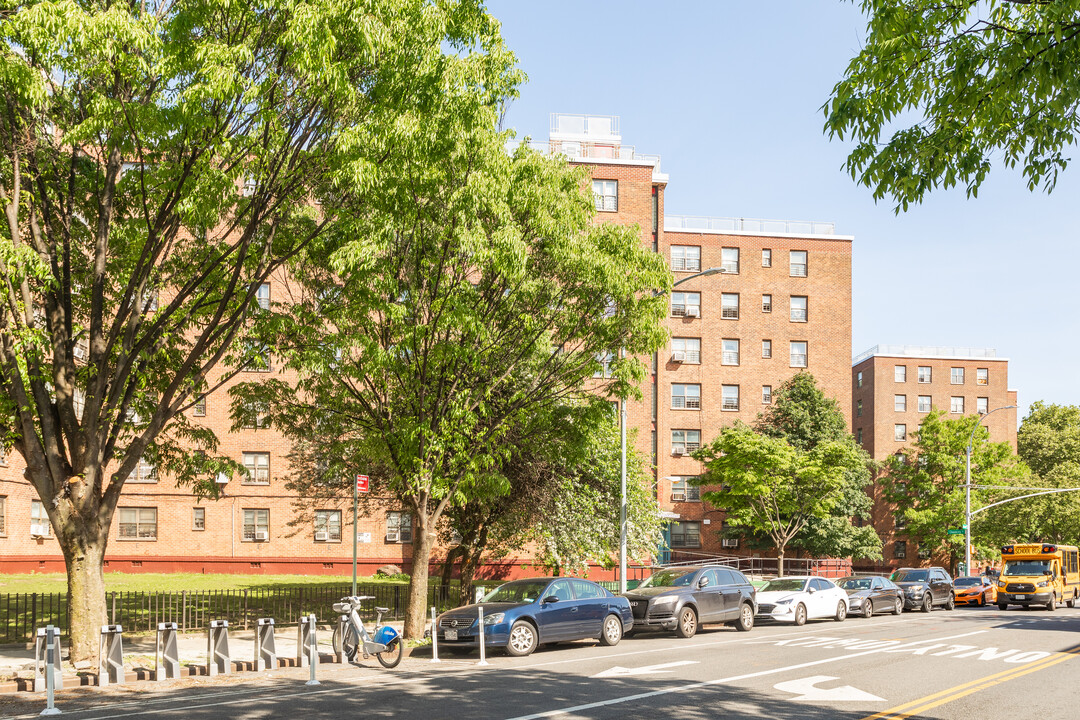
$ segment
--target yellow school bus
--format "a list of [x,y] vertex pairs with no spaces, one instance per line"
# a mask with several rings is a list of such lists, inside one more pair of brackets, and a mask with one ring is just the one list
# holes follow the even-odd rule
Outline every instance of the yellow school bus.
[[1080,554],[1075,546],[1040,543],[1007,545],[1001,548],[1003,565],[997,588],[997,602],[999,609],[1004,610],[1011,604],[1026,605],[1044,605],[1047,610],[1052,611],[1062,602],[1073,608],[1080,603]]

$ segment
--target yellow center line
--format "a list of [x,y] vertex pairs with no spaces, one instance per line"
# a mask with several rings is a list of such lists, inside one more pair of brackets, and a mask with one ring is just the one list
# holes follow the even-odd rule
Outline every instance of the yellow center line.
[[907,718],[914,714],[925,711],[975,692],[1060,663],[1080,653],[1080,645],[1035,661],[943,690],[866,717],[861,720],[877,720],[883,718]]

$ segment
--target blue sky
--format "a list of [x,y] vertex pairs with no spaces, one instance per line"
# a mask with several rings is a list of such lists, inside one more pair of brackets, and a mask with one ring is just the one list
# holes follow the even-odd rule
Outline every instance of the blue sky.
[[992,347],[1010,360],[1010,387],[1019,390],[1021,419],[1033,400],[1080,405],[1080,385],[1073,378],[1080,348],[1077,317],[1080,263],[1078,232],[1080,167],[1067,172],[1051,195],[1029,192],[1019,173],[998,167],[973,200],[963,190],[935,191],[925,203],[897,216],[887,201],[875,204],[868,189],[855,184],[842,168],[848,145],[825,138],[821,107],[860,45],[866,22],[856,5],[838,0],[776,0],[766,3],[700,2],[621,2],[488,0],[488,9],[503,22],[503,33],[529,78],[508,114],[508,125],[523,135],[546,140],[550,112],[620,115],[623,141],[646,153],[661,153],[663,171],[670,176],[666,197],[666,213],[834,221],[838,233],[855,236],[853,280],[853,354],[879,343]]

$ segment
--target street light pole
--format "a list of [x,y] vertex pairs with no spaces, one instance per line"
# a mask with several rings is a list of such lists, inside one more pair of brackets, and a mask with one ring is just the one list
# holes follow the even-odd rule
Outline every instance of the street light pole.
[[971,518],[971,460],[973,448],[973,440],[975,432],[981,425],[982,420],[991,414],[1000,410],[1015,409],[1017,406],[1001,406],[980,416],[970,435],[966,450],[965,493],[965,520],[964,524],[965,536],[965,573],[971,575],[971,532],[970,528]]
[[[621,469],[620,504],[620,538],[619,561],[619,575],[620,593],[627,593],[627,446],[627,420],[626,399],[624,395],[620,402],[620,447]],[[693,279],[723,272],[722,267],[713,267],[683,278],[673,283],[672,288]],[[619,356],[621,360],[625,355],[625,348],[621,348]]]

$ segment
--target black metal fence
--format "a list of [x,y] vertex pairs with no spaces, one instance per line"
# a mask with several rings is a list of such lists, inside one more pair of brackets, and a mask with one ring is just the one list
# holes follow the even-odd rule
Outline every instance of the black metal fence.
[[[176,622],[183,631],[205,630],[211,620],[228,620],[231,627],[242,629],[253,627],[258,618],[273,617],[278,625],[295,624],[300,615],[315,614],[321,623],[333,620],[332,604],[351,593],[351,585],[321,586],[208,591],[119,591],[106,593],[108,623],[123,625],[125,632],[155,632],[159,622]],[[22,594],[0,594],[0,643],[31,642],[36,628],[50,624],[70,631],[66,593],[26,593]],[[358,595],[374,596],[375,600],[365,603],[361,613],[365,620],[374,618],[376,606],[389,608],[388,621],[404,617],[408,589],[406,585],[366,584],[357,587]],[[439,612],[457,606],[458,586],[431,585],[428,590],[427,608],[435,606]]]

